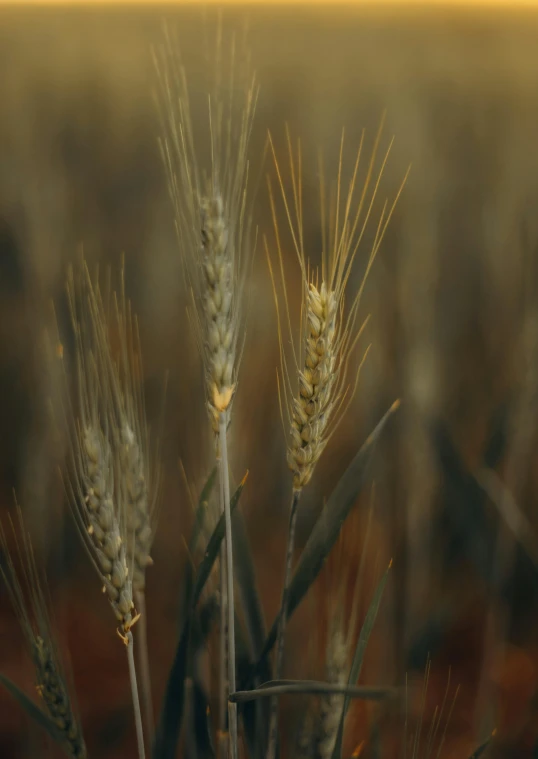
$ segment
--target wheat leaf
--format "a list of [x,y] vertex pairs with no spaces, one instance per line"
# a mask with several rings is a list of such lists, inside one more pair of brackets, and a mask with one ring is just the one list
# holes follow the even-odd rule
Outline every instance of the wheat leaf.
[[312,680],[276,680],[265,683],[254,690],[244,691],[238,691],[230,695],[229,700],[238,703],[277,696],[295,694],[303,695],[334,694],[345,694],[352,698],[376,701],[383,700],[395,695],[398,691],[394,688],[374,687],[359,687]]
[[40,726],[59,744],[63,744],[64,738],[50,717],[36,705],[34,701],[31,699],[21,690],[7,677],[0,673],[0,681],[31,719]]
[[[342,525],[366,482],[368,466],[372,460],[375,447],[383,432],[388,421],[399,406],[398,400],[388,410],[355,456],[329,498],[325,507],[314,527],[302,553],[291,581],[289,592],[288,619],[297,607],[318,575],[339,534]],[[278,620],[278,615],[273,623],[265,643],[260,659],[264,658],[270,651],[276,639]]]
[[491,736],[473,752],[469,759],[478,759],[483,755],[490,744],[493,736]]
[[192,557],[195,553],[202,528],[206,517],[208,501],[215,484],[217,473],[217,467],[215,466],[209,476],[201,492],[196,509],[194,522],[189,545],[189,552]]
[[[191,637],[192,627],[196,606],[219,553],[221,543],[225,533],[225,518],[222,514],[210,539],[203,559],[197,569],[187,613],[185,617],[174,659],[169,675],[159,724],[156,733],[152,752],[154,759],[174,759],[183,717],[185,694],[185,679],[187,675],[189,655],[191,646]],[[232,512],[237,507],[246,479],[246,474],[242,481],[231,499],[230,505]]]
[[[193,590],[192,605],[196,605],[200,597],[204,587],[211,573],[214,564],[219,553],[220,546],[225,534],[225,518],[222,513],[210,539],[203,558],[197,569]],[[237,506],[248,475],[248,472],[241,482],[230,500],[230,507],[232,514]]]
[[[392,562],[391,562],[378,584],[371,602],[359,635],[348,680],[348,685],[352,686],[357,684],[361,670],[365,652],[379,609]],[[337,759],[342,756],[344,724],[349,704],[350,698],[346,697],[339,726],[338,734],[334,750],[333,749],[332,759]]]

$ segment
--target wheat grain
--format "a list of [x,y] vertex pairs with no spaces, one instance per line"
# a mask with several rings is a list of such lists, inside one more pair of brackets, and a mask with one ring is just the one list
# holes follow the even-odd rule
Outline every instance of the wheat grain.
[[56,727],[67,755],[75,759],[85,759],[87,755],[86,749],[73,698],[71,697],[52,631],[46,600],[39,577],[29,537],[26,533],[20,508],[17,506],[20,539],[17,535],[15,525],[11,521],[11,528],[26,586],[28,602],[19,580],[9,551],[7,537],[0,524],[0,545],[6,561],[5,568],[0,566],[0,572],[5,582],[34,665],[36,690],[46,711]]

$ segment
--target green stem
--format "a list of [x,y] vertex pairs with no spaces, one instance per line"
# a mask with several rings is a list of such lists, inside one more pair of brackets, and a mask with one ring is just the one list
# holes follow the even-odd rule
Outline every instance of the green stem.
[[[219,441],[221,460],[221,472],[225,514],[226,536],[225,544],[226,550],[227,607],[228,624],[227,629],[228,651],[228,694],[234,693],[236,689],[235,637],[233,565],[232,528],[231,519],[229,473],[228,464],[226,427],[226,412],[221,412],[219,420]],[[237,713],[237,705],[228,700],[229,733],[231,753],[231,759],[238,759]]]
[[[219,759],[227,759],[228,753],[227,714],[228,692],[227,663],[227,591],[226,568],[226,548],[225,541],[222,541],[220,549],[220,622],[219,653],[219,712],[218,749]],[[221,514],[225,514],[224,486],[222,472],[222,465],[221,446],[219,441],[219,454],[217,462],[219,469],[219,487],[220,509]]]
[[133,640],[132,631],[127,632],[127,653],[133,705],[137,738],[138,750],[139,759],[145,759],[145,754],[143,730],[138,688],[133,648]]
[[[285,634],[287,622],[288,599],[295,540],[296,523],[300,491],[294,490],[291,505],[289,524],[284,582],[282,595],[277,637],[274,678],[278,680],[281,674],[283,659]],[[274,759],[276,751],[278,732],[278,699],[276,693],[271,701],[271,705],[268,746],[266,755],[267,759]]]
[[154,716],[152,696],[151,679],[147,638],[147,625],[146,602],[144,590],[138,590],[134,592],[136,607],[141,616],[138,625],[138,656],[141,679],[142,698],[143,702],[146,722],[146,730],[149,735],[150,741],[154,733]]

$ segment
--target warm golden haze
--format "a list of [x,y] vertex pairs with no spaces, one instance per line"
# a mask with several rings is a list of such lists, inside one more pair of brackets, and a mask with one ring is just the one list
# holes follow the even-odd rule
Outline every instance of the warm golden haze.
[[414,7],[427,7],[450,8],[454,7],[469,8],[500,8],[508,10],[520,8],[538,8],[538,0],[334,0],[277,0],[159,0],[155,3],[150,0],[0,0],[0,6],[74,6],[84,7],[101,6],[145,6],[149,7],[170,6],[198,6],[202,8],[206,6],[308,6],[366,6],[377,7],[381,6]]

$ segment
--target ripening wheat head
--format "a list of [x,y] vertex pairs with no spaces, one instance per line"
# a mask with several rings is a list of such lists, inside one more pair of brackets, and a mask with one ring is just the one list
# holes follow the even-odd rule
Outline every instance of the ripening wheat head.
[[18,535],[15,526],[11,521],[11,529],[18,556],[18,560],[25,587],[24,591],[21,585],[9,551],[7,538],[0,524],[0,545],[5,561],[5,566],[0,568],[0,572],[5,582],[27,646],[34,664],[36,688],[46,712],[55,725],[66,754],[74,759],[85,759],[87,753],[74,700],[71,696],[52,631],[45,594],[42,588],[29,537],[25,529],[20,508],[17,506],[19,526]]
[[[301,178],[301,145],[294,150],[287,130],[287,145],[291,183],[291,194],[286,188],[283,174],[271,137],[270,142],[287,223],[300,268],[302,282],[301,343],[298,349],[294,344],[276,205],[270,182],[269,191],[284,303],[284,327],[281,321],[276,284],[267,241],[266,248],[276,301],[281,355],[280,397],[287,414],[290,427],[287,460],[293,475],[293,489],[298,492],[310,481],[316,465],[330,437],[334,432],[356,390],[358,374],[350,381],[350,363],[365,322],[358,326],[358,311],[364,284],[374,261],[403,184],[390,208],[385,201],[380,213],[361,284],[346,310],[346,291],[356,256],[374,210],[380,183],[391,146],[387,149],[376,176],[375,168],[380,138],[380,128],[362,187],[358,187],[358,176],[363,148],[364,132],[353,165],[347,193],[342,186],[344,137],[342,133],[335,193],[327,205],[321,165],[320,205],[321,209],[321,270],[312,269],[304,246],[303,209]],[[283,329],[287,330],[293,350],[292,361],[285,355]],[[292,377],[298,377],[298,391]]]
[[[160,481],[158,461],[159,445],[155,449],[155,457],[151,459],[149,451],[149,438],[142,387],[143,373],[141,348],[137,320],[133,315],[130,302],[125,298],[124,271],[122,266],[121,275],[121,285],[119,294],[114,293],[114,310],[113,329],[118,342],[119,360],[110,365],[111,402],[110,407],[111,422],[110,427],[113,434],[113,444],[118,453],[118,479],[121,483],[121,493],[124,500],[129,540],[127,550],[133,561],[132,585],[134,591],[145,591],[146,568],[153,563],[150,555],[155,529],[156,507]],[[99,309],[104,313],[102,301]]]
[[122,464],[116,441],[116,417],[113,406],[115,393],[112,378],[116,370],[111,354],[105,309],[97,287],[92,284],[88,270],[85,266],[82,275],[76,279],[73,270],[69,272],[67,290],[75,339],[76,403],[72,418],[71,458],[67,489],[74,515],[85,545],[100,578],[119,625],[119,632],[122,636],[129,631],[133,623],[134,606],[132,592],[133,549],[129,534],[125,480],[121,475]]
[[[227,42],[228,56],[223,53],[222,27],[219,23],[214,47],[213,80],[207,87],[207,112],[193,120],[185,71],[179,57],[179,49],[167,33],[164,49],[155,58],[162,89],[162,153],[175,212],[176,227],[186,279],[192,295],[191,321],[204,366],[207,406],[213,430],[217,433],[221,412],[229,415],[235,390],[244,336],[241,308],[245,277],[252,254],[250,248],[250,217],[247,193],[249,167],[248,149],[257,97],[257,87],[248,55],[243,49],[238,57],[235,35]],[[204,126],[207,133],[204,143]]]

